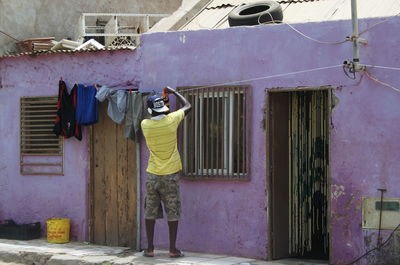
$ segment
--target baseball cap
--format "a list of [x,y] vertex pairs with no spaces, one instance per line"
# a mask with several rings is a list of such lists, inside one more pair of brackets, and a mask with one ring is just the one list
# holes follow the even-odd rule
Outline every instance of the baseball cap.
[[162,113],[170,110],[169,109],[167,106],[165,106],[163,98],[157,95],[152,95],[154,96],[149,97],[147,101],[147,105],[151,110],[155,112]]

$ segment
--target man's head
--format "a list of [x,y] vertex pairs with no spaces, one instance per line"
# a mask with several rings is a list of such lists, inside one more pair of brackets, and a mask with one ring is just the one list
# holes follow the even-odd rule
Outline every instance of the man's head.
[[163,98],[157,95],[152,95],[154,96],[149,97],[147,101],[147,105],[149,113],[154,116],[165,113],[169,111],[169,108],[166,106],[165,105]]

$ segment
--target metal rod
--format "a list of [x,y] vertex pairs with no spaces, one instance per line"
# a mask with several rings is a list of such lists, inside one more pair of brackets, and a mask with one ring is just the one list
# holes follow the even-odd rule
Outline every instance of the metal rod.
[[377,242],[378,249],[380,249],[381,245],[382,238],[381,237],[381,230],[382,216],[383,193],[386,192],[386,189],[383,189],[381,188],[377,190],[381,192],[380,203],[380,209],[379,222],[379,226]]
[[288,172],[289,184],[289,236],[289,254],[293,253],[292,252],[293,238],[293,231],[292,227],[293,223],[293,214],[292,216],[293,211],[292,192],[293,194],[292,183],[292,177],[293,173],[292,172],[293,168],[292,161],[293,157],[292,152],[293,147],[292,144],[293,144],[292,139],[292,118],[293,120],[292,111],[292,93],[290,93],[289,96],[289,126],[289,130],[288,128],[289,134],[289,156],[289,164],[288,162],[289,168]]
[[233,153],[232,149],[233,142],[232,138],[233,132],[233,127],[231,127],[233,122],[233,110],[231,107],[233,103],[233,96],[231,87],[229,87],[228,90],[228,97],[227,116],[228,114],[227,123],[228,132],[227,141],[227,154],[228,160],[227,158],[228,166],[228,174],[231,178],[232,177],[233,169],[232,171],[233,163],[233,157],[232,153]]
[[352,28],[353,34],[352,32],[353,50],[353,70],[355,71],[359,71],[363,69],[364,68],[360,66],[359,62],[360,60],[359,55],[358,36],[359,38],[358,25],[357,5],[357,0],[351,0],[351,6],[352,24]]
[[216,140],[217,135],[216,128],[218,128],[216,124],[217,118],[216,116],[215,118],[215,107],[214,105],[216,104],[215,99],[216,101],[215,93],[215,89],[212,90],[211,101],[211,114],[212,112],[211,119],[212,128],[211,135],[212,135],[211,140],[211,155],[210,157],[211,161],[210,166],[211,164],[211,174],[213,175],[217,175],[216,168],[217,170],[216,161],[217,157],[218,157],[217,153]]
[[236,116],[237,121],[237,125],[236,136],[234,139],[236,140],[236,164],[236,173],[238,178],[240,174],[240,124],[240,92],[236,86],[235,88],[235,92],[234,92],[236,95],[237,107],[234,102],[235,110],[237,113],[237,118]]
[[141,162],[141,158],[140,143],[136,141],[135,145],[136,157],[136,214],[136,250],[139,251],[141,250],[141,166],[140,168]]
[[209,88],[204,89],[203,98],[203,110],[201,115],[203,116],[203,124],[202,128],[203,132],[203,137],[204,141],[202,145],[203,146],[203,150],[202,154],[203,158],[203,167],[206,175],[208,176],[210,175],[209,170],[209,133],[210,129],[209,116],[209,99],[210,101],[209,94]]
[[221,155],[222,153],[220,145],[220,136],[222,130],[223,132],[223,128],[221,131],[221,124],[222,126],[221,120],[224,118],[220,116],[220,102],[223,101],[223,97],[221,97],[220,90],[220,89],[217,90],[216,105],[216,124],[217,132],[216,130],[217,135],[216,140],[216,174],[220,176],[221,176],[221,167],[222,169],[221,160]]
[[245,100],[246,100],[246,94],[248,89],[247,88],[246,93],[241,93],[242,107],[242,119],[241,117],[242,125],[242,129],[241,127],[242,132],[241,136],[242,142],[242,147],[241,145],[242,153],[242,171],[243,177],[245,177],[247,173],[246,164],[246,152],[247,154],[246,145],[246,137],[247,121],[246,114],[247,116],[246,108],[247,104]]
[[14,40],[18,42],[21,41],[19,40],[7,33],[1,30],[0,29],[0,33],[1,33]]
[[[202,168],[203,167],[202,162],[200,149],[202,144],[200,130],[201,127],[200,122],[204,122],[201,119],[200,109],[202,101],[201,102],[200,94],[200,89],[197,90],[196,103],[197,101],[196,107],[196,111],[197,117],[195,117],[196,123],[196,134],[197,134],[195,138],[196,138],[196,150],[197,156],[195,157],[199,158],[195,160],[196,162],[196,175],[199,176],[200,176],[200,168]],[[202,96],[203,96],[203,92],[201,95]],[[202,169],[201,172],[202,174]]]
[[[190,160],[191,176],[194,177],[196,173],[195,150],[196,152],[197,148],[196,145],[195,130],[191,129],[191,130],[188,129],[188,132],[190,132],[190,143],[189,148],[191,149],[187,149],[191,151],[189,153],[190,155]],[[190,116],[190,123],[188,128],[196,128],[195,127],[195,112],[193,111],[191,111]],[[197,99],[193,92],[192,94],[191,92],[191,97],[192,101],[191,102],[195,109],[196,103],[197,105],[196,100]]]
[[150,19],[149,21],[150,16],[148,15],[147,14],[144,18],[144,32],[147,32],[150,28]]
[[226,125],[226,94],[225,87],[222,88],[221,107],[221,123],[222,129],[221,146],[221,166],[222,172],[224,175],[228,175],[225,172],[226,165],[226,161],[225,157],[226,153],[225,149],[227,140],[225,127]]

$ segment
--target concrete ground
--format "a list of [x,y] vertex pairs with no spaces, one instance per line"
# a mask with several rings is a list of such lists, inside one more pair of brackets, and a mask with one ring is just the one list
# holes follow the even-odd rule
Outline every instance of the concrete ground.
[[174,259],[168,257],[168,252],[164,250],[156,250],[156,256],[153,258],[142,257],[142,253],[134,251],[128,248],[118,247],[111,247],[73,242],[65,244],[52,244],[43,239],[24,241],[0,239],[0,264],[19,265],[25,264],[30,265],[87,265],[91,264],[106,265],[119,265],[136,264],[145,265],[149,264],[176,265],[280,265],[284,264],[303,265],[318,265],[327,264],[326,262],[288,259],[276,261],[267,261],[222,255],[209,254],[189,252],[185,252],[185,257]]

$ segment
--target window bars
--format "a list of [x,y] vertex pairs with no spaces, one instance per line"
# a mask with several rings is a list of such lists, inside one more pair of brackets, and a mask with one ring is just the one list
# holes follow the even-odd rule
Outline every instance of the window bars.
[[56,136],[52,131],[56,117],[57,105],[57,97],[22,97],[20,100],[20,173],[23,175],[63,175],[63,139]]
[[249,180],[249,168],[250,152],[249,137],[250,121],[249,123],[250,90],[250,86],[217,86],[219,87],[195,88],[197,87],[180,88],[179,90],[182,94],[192,105],[192,110],[185,119],[181,132],[180,144],[183,151],[183,166],[184,178],[196,180],[202,180],[206,179],[217,180]]

